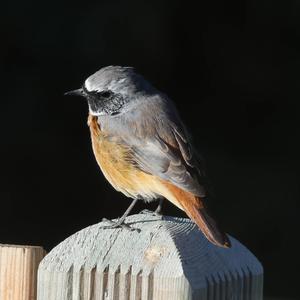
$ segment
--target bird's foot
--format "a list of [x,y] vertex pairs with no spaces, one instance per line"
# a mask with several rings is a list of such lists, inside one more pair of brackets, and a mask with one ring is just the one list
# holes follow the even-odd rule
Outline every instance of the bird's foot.
[[154,216],[160,217],[162,218],[163,217],[162,213],[163,199],[160,199],[157,208],[153,211],[146,209],[143,210],[139,213],[146,214],[152,214]]
[[152,214],[155,212],[148,209],[144,209],[138,213],[143,214]]
[[163,215],[159,212],[156,211],[158,210],[152,211],[147,209],[143,209],[145,210],[140,211],[140,214],[149,214],[156,217],[160,217],[162,220]]
[[108,222],[110,225],[103,226],[102,228],[106,229],[123,228],[132,231],[136,231],[140,232],[141,230],[138,228],[134,228],[125,223],[124,224],[124,219],[120,218],[116,221],[109,220],[109,219],[104,218],[103,217],[102,222]]

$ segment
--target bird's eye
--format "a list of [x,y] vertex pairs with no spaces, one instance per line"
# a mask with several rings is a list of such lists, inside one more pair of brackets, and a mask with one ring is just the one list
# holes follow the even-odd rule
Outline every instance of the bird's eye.
[[104,92],[100,92],[99,95],[104,98],[109,98],[110,97],[112,93],[109,91],[102,91]]

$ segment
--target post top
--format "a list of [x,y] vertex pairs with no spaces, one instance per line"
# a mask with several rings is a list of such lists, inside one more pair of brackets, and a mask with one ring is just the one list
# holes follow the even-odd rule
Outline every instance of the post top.
[[189,219],[165,216],[161,217],[148,213],[140,213],[126,218],[126,223],[135,228],[140,228],[140,232],[121,228],[109,229],[102,229],[107,223],[103,222],[90,226],[74,234],[55,247],[43,260],[40,265],[40,270],[67,272],[71,269],[75,271],[96,269],[100,272],[109,271],[124,273],[140,274],[146,276],[152,273],[159,277],[175,278],[185,276],[192,286],[205,285],[209,277],[219,273],[220,278],[226,274],[234,277],[238,276],[243,277],[248,274],[258,275],[263,273],[261,265],[251,252],[231,236],[232,247],[228,249],[218,247],[210,243],[198,229],[196,225]]

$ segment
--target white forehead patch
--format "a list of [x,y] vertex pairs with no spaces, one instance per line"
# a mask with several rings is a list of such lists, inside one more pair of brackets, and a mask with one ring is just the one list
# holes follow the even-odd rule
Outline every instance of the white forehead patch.
[[85,87],[89,92],[94,91],[101,91],[105,89],[108,89],[113,91],[118,89],[119,85],[125,82],[126,80],[126,78],[122,78],[118,80],[111,80],[110,82],[106,83],[106,86],[103,86],[103,83],[98,81],[97,82],[97,78],[87,78],[85,82]]
[[85,88],[89,91],[97,91],[98,89],[94,81],[89,78],[87,80],[86,78],[85,84]]

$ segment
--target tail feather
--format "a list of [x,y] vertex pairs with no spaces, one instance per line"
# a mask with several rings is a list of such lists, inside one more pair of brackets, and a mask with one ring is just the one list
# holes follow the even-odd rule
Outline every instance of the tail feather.
[[218,246],[222,247],[229,248],[231,245],[230,241],[226,234],[220,229],[215,221],[209,214],[205,207],[202,199],[173,185],[169,183],[167,185],[169,190],[189,217],[189,218],[195,222],[208,240],[212,243]]
[[[215,221],[208,213],[206,208],[202,207],[203,208],[198,208],[194,205],[185,203],[185,200],[180,202],[184,209],[187,215],[195,222],[206,237],[209,241],[218,246],[229,248],[231,245],[229,240],[226,234],[222,231],[220,229]],[[200,198],[197,197],[197,201],[202,202]]]

